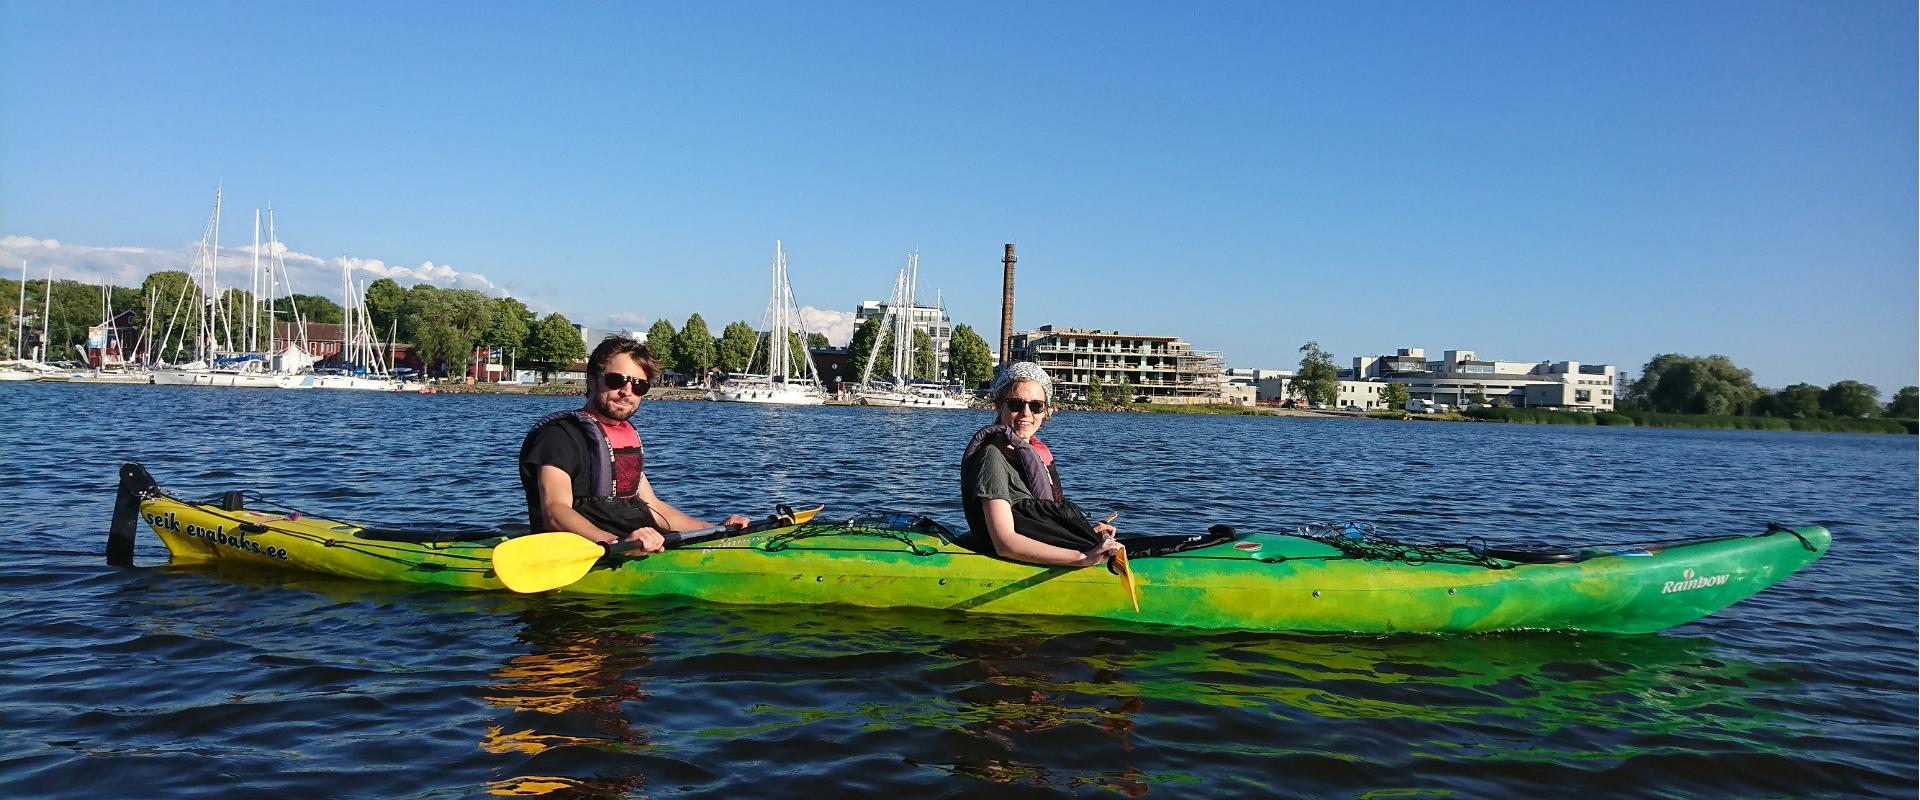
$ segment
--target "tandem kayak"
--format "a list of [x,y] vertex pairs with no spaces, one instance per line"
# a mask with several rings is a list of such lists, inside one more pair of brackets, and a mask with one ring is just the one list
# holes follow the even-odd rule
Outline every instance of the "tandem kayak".
[[[1016,563],[969,551],[935,520],[904,513],[824,521],[769,523],[750,533],[732,534],[648,555],[600,558],[561,591],[642,597],[673,596],[730,604],[836,604],[1076,617],[1209,629],[1380,634],[1407,632],[1450,633],[1530,629],[1639,634],[1660,631],[1710,615],[1787,577],[1827,552],[1831,536],[1824,527],[1768,526],[1767,531],[1625,545],[1506,548],[1481,543],[1419,544],[1397,541],[1359,524],[1309,526],[1291,533],[1244,533],[1219,525],[1203,534],[1121,538],[1128,546],[1138,611],[1120,577],[1098,567],[1076,569]],[[471,590],[503,590],[493,551],[509,537],[499,531],[377,527],[301,514],[288,508],[250,508],[238,491],[207,501],[186,500],[160,489],[142,466],[124,464],[108,550],[109,563],[129,565],[139,521],[151,528],[177,563],[230,563]]]

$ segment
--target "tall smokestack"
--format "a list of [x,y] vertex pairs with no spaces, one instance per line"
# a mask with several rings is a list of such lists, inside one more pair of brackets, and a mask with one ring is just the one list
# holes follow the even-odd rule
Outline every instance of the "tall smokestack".
[[999,345],[999,361],[1003,364],[1011,362],[1010,341],[1013,329],[1014,288],[1015,246],[1012,242],[1005,245],[1003,288],[1003,299]]

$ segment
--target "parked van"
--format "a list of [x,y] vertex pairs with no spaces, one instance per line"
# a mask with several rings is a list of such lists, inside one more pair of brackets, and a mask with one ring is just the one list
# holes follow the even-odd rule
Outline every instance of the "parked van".
[[1436,410],[1436,405],[1433,400],[1413,398],[1407,401],[1405,405],[1405,410],[1409,412],[1418,413],[1434,413]]

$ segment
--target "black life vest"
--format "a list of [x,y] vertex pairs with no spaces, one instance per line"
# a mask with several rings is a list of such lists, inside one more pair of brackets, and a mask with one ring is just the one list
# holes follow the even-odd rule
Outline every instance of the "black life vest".
[[[1052,464],[1044,464],[1045,475],[1030,474],[1039,460],[1010,456],[1007,450],[1019,447],[1004,432],[988,432],[978,448],[966,458],[1003,458],[1028,487],[1051,487],[1054,498],[1040,496],[1015,500],[1010,503],[1016,532],[1046,544],[1081,551],[1091,548],[1102,541],[1085,514],[1077,505],[1066,499],[1057,468]],[[957,543],[981,553],[998,555],[986,528],[984,499],[966,495],[963,485],[963,506],[970,529],[968,535],[954,539]]]
[[[521,449],[521,476],[527,499],[530,525],[535,532],[553,530],[541,509],[537,474],[526,467],[526,455],[537,433],[547,426],[561,424],[585,450],[588,479],[585,484],[589,494],[580,494],[576,481],[571,507],[604,531],[623,537],[639,527],[651,527],[664,532],[669,529],[659,526],[650,508],[635,497],[615,497],[615,453],[597,419],[578,409],[556,412],[538,420],[525,436]],[[634,457],[642,459],[639,470],[644,474],[644,455],[636,452]]]

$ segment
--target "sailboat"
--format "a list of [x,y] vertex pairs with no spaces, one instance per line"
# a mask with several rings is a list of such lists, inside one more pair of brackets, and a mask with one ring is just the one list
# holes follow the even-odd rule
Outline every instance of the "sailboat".
[[[278,370],[265,353],[254,351],[234,352],[231,347],[235,340],[231,310],[220,302],[222,295],[218,287],[219,236],[223,190],[217,190],[215,207],[192,270],[175,305],[175,314],[191,297],[194,361],[153,371],[152,383],[160,385],[303,389],[312,387],[314,377],[295,366]],[[249,346],[257,344],[257,304],[250,316],[242,319],[241,331]],[[175,319],[171,319],[162,345],[171,340]],[[256,266],[258,250],[258,216],[256,212],[255,240]],[[183,328],[182,340],[190,333]]]
[[78,348],[85,359],[92,362],[94,350],[98,352],[98,361],[89,369],[72,373],[70,383],[150,384],[151,378],[147,371],[128,358],[128,350],[136,346],[125,341],[119,332],[118,319],[112,308],[111,287],[102,279],[101,284],[101,324],[89,328],[87,346]]
[[[43,380],[61,373],[59,369],[26,358],[26,330],[25,326],[26,306],[27,264],[23,260],[21,270],[21,285],[19,303],[15,310],[15,358],[0,362],[0,382],[19,382]],[[44,321],[50,303],[43,300],[41,315]],[[49,287],[51,277],[49,272]]]
[[[790,375],[792,358],[790,335],[797,332],[804,343],[806,333],[799,321],[799,316],[787,277],[787,264],[782,244],[777,240],[771,279],[771,294],[764,322],[768,328],[767,371],[765,375],[745,373],[730,375],[724,384],[708,393],[709,399],[724,402],[794,405],[821,405],[825,398],[812,358],[804,352],[799,357],[805,363],[804,374]],[[750,353],[749,370],[754,361]],[[756,341],[755,355],[759,349]]]
[[364,299],[364,286],[357,293],[351,281],[351,265],[343,261],[343,301],[344,321],[342,369],[315,376],[314,388],[365,391],[397,391],[410,390],[406,384],[389,376],[373,334],[370,318]]
[[[909,252],[906,263],[899,272],[880,327],[881,335],[875,336],[860,382],[854,391],[855,403],[859,405],[918,408],[965,409],[971,404],[964,398],[955,396],[937,385],[914,382],[910,379],[915,349],[913,316],[916,312],[918,252]],[[872,381],[872,374],[882,340],[888,339],[887,332],[892,333],[891,376],[879,383]]]

